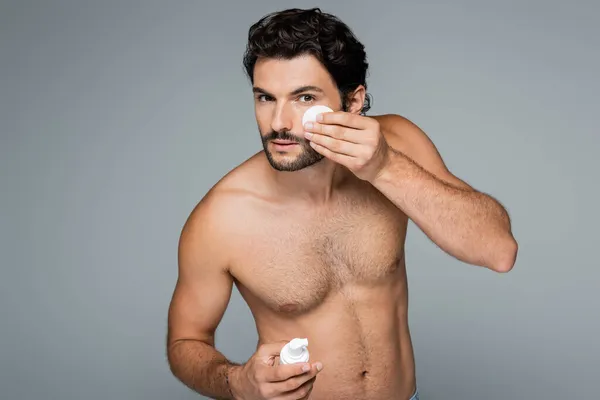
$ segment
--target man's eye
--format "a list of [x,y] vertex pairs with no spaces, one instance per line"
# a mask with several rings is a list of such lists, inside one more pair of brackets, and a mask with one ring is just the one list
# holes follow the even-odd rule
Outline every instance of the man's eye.
[[257,98],[257,100],[261,102],[268,101],[272,100],[272,98],[266,95],[258,95]]
[[310,95],[304,95],[300,96],[301,101],[306,102],[310,102],[314,100],[314,97]]

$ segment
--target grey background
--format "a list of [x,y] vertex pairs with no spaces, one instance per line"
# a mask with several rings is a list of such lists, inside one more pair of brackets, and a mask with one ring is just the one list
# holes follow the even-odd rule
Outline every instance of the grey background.
[[[261,148],[253,112],[250,88],[240,65],[248,27],[265,13],[291,6],[320,6],[344,19],[366,45],[371,66],[368,88],[375,98],[372,113],[399,113],[413,120],[431,136],[452,171],[478,188],[497,197],[509,209],[520,246],[519,258],[512,273],[500,275],[461,263],[444,254],[411,224],[407,246],[410,287],[410,320],[416,355],[418,382],[423,399],[596,399],[600,326],[597,307],[600,276],[597,254],[599,189],[598,135],[600,7],[591,1],[553,2],[544,1],[362,2],[221,1],[18,1],[0,2],[0,110],[1,154],[0,399],[197,399],[168,372],[164,347],[167,308],[176,278],[176,252],[179,230],[194,205],[221,176]],[[236,291],[217,335],[217,347],[235,361],[246,361],[257,341],[250,313]]]

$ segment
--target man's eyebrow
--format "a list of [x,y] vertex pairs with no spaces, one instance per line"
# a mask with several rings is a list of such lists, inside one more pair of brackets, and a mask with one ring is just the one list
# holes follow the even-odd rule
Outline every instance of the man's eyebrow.
[[265,90],[259,87],[255,86],[254,86],[252,91],[254,92],[252,93],[258,93],[265,94],[270,96],[271,94],[269,93]]
[[308,92],[311,91],[316,92],[323,93],[323,90],[317,86],[307,85],[308,86],[303,86],[296,89],[290,94],[292,95],[296,95],[304,92]]
[[[297,95],[304,92],[308,92],[311,91],[316,92],[323,93],[322,89],[316,86],[311,85],[307,85],[298,88],[291,92],[290,95]],[[275,97],[267,91],[257,86],[254,86],[252,91],[254,92],[252,93],[258,93],[267,95],[271,97]]]

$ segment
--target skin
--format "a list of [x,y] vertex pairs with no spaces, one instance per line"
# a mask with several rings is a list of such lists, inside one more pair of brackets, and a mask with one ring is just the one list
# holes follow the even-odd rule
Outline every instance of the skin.
[[[300,126],[304,110],[319,103],[340,111],[342,103],[334,81],[315,58],[308,56],[288,60],[259,60],[254,71],[255,113],[264,148],[222,178],[195,207],[182,230],[179,251],[179,274],[169,311],[168,358],[173,374],[194,391],[215,398],[258,399],[270,398],[285,399],[410,399],[416,388],[415,366],[408,321],[408,291],[404,250],[408,219],[412,219],[440,248],[459,260],[497,272],[510,272],[518,251],[506,211],[495,199],[476,190],[449,172],[429,137],[411,121],[397,115],[359,116],[366,90],[361,86],[349,96],[347,111],[324,114],[322,120],[312,126]],[[229,301],[235,283],[254,316],[259,338],[255,354],[243,365],[231,362],[215,348],[214,336]],[[277,357],[284,344],[295,337],[308,337],[311,363],[279,366]],[[279,137],[296,140],[296,145],[278,149],[271,139]],[[293,93],[296,89],[308,86],[319,88]]]

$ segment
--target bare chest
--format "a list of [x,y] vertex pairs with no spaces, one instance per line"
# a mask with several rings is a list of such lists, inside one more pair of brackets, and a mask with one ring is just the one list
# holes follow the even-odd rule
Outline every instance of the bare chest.
[[235,276],[245,291],[275,312],[298,313],[309,311],[323,302],[330,293],[341,290],[347,284],[375,284],[395,273],[402,258],[407,218],[397,208],[384,202],[372,202],[353,206],[347,205],[329,213],[312,215],[308,214],[297,214],[293,211],[272,215],[254,223],[254,227],[244,235],[240,252],[242,256],[236,264]]

